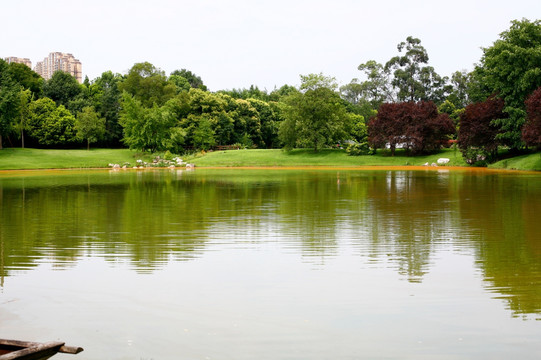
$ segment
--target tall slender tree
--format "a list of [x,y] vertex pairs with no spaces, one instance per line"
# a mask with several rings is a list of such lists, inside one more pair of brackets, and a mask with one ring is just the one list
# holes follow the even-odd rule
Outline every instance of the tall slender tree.
[[434,101],[439,104],[444,100],[446,91],[445,85],[448,78],[439,76],[431,66],[423,65],[428,63],[429,57],[427,51],[421,44],[420,39],[409,36],[406,41],[398,44],[397,48],[400,54],[390,59],[385,65],[385,71],[392,72],[393,75],[392,84],[397,90],[397,96],[399,101]]
[[19,118],[20,104],[20,87],[12,78],[9,72],[9,66],[4,60],[0,59],[0,150],[3,149],[3,138],[14,132],[15,124]]

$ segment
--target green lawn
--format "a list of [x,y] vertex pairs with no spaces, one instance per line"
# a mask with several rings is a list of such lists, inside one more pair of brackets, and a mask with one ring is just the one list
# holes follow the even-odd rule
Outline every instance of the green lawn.
[[523,155],[501,160],[493,164],[489,165],[489,168],[500,169],[525,170],[541,171],[541,152],[531,154]]
[[403,151],[397,149],[397,153],[393,158],[388,151],[378,151],[377,155],[355,156],[348,156],[344,150],[337,150],[325,149],[316,153],[310,149],[296,149],[289,152],[278,149],[255,149],[251,150],[234,150],[209,152],[202,156],[186,159],[198,166],[207,167],[213,167],[217,166],[226,167],[261,166],[340,166],[344,167],[357,166],[389,166],[420,165],[436,163],[438,158],[450,158],[449,166],[466,166],[459,151],[447,149],[431,155],[411,157],[405,155]]
[[[278,149],[255,149],[251,150],[234,150],[209,152],[192,156],[182,156],[185,160],[201,167],[250,167],[259,166],[263,167],[286,166],[328,166],[347,167],[370,166],[418,166],[435,163],[440,158],[449,158],[450,162],[445,166],[467,166],[458,150],[446,149],[434,154],[414,157],[408,156],[401,150],[397,150],[396,156],[392,157],[388,151],[378,151],[377,155],[355,156],[348,156],[344,150],[325,149],[315,153],[310,149],[296,149],[289,152]],[[128,163],[135,166],[135,160],[140,159],[148,161],[153,157],[149,154],[142,154],[126,149],[59,150],[7,148],[0,151],[0,170],[17,169],[52,169],[75,168],[94,168],[107,167],[109,163],[123,164]],[[493,169],[508,169],[541,171],[541,152],[505,159],[490,165]]]
[[15,169],[50,169],[73,168],[86,168],[107,167],[109,163],[123,164],[125,161],[135,166],[136,152],[125,149],[104,149],[78,150],[62,150],[6,148],[0,151],[0,170]]

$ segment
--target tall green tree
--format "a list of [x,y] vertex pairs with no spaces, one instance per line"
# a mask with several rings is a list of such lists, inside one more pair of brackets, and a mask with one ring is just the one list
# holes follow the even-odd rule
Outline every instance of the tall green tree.
[[300,75],[301,81],[300,90],[302,91],[315,90],[321,88],[326,88],[332,91],[336,91],[338,84],[335,77],[327,76],[322,73],[316,74],[312,73],[307,75]]
[[0,151],[3,147],[3,138],[14,132],[16,122],[19,118],[20,104],[20,86],[13,80],[9,71],[9,66],[4,60],[0,59]]
[[184,132],[179,128],[177,119],[171,102],[166,103],[165,105],[160,107],[155,104],[150,108],[144,107],[141,102],[126,92],[123,95],[123,109],[121,113],[120,122],[124,130],[124,136],[123,141],[132,149],[154,152],[168,150],[174,152],[178,151],[184,139]]
[[40,145],[53,146],[62,146],[71,145],[77,141],[75,129],[75,117],[62,105],[56,106],[55,102],[49,98],[45,97],[30,103],[29,110],[29,117],[26,126],[29,136],[35,139]]
[[101,76],[95,79],[89,87],[90,95],[92,99],[92,103],[101,118],[105,118],[105,125],[106,129],[103,140],[108,146],[118,146],[122,137],[122,128],[119,123],[121,95],[118,85],[124,78],[119,74],[114,74],[110,70],[101,74]]
[[93,107],[86,107],[81,110],[77,115],[75,126],[76,133],[77,138],[82,140],[86,140],[87,144],[87,150],[91,149],[90,148],[90,143],[94,143],[101,139],[105,132],[105,119],[98,116],[96,112]]
[[261,136],[263,144],[266,148],[273,148],[278,147],[279,143],[278,136],[278,131],[280,119],[277,113],[275,103],[270,103],[259,99],[249,98],[247,100],[252,107],[255,108],[259,116],[260,127],[261,131]]
[[212,123],[206,115],[203,115],[198,118],[197,122],[197,126],[193,133],[193,144],[197,149],[208,150],[212,148],[216,144],[215,133],[213,129]]
[[521,129],[525,122],[526,116],[524,101],[533,91],[541,85],[541,20],[532,21],[523,19],[512,21],[509,29],[501,33],[499,38],[492,46],[483,49],[483,54],[480,64],[475,70],[482,84],[486,89],[486,95],[496,94],[505,101],[504,113],[508,115],[503,118],[494,120],[494,124],[500,128],[497,138],[503,144],[515,149],[521,148],[524,144],[521,138]]
[[303,83],[300,89],[307,89],[303,92],[297,92],[284,99],[284,107],[283,112],[284,120],[280,127],[279,135],[286,148],[291,148],[295,146],[305,146],[312,147],[316,153],[324,145],[331,145],[348,137],[348,117],[342,100],[337,92],[333,90],[335,82],[333,78],[322,78],[321,74],[311,74],[307,76],[301,76]]
[[429,57],[427,51],[421,44],[420,39],[409,36],[406,41],[398,44],[397,48],[400,54],[390,59],[385,65],[385,71],[392,71],[393,74],[392,85],[398,90],[397,95],[399,101],[408,101],[412,102],[421,101],[433,101],[437,104],[441,103],[445,98],[447,89],[444,87],[448,78],[439,76],[431,66],[423,65],[428,63]]
[[461,71],[455,71],[451,76],[450,82],[451,84],[451,91],[446,100],[450,101],[456,108],[461,109],[465,107],[472,102],[471,100],[472,86],[473,78],[472,73],[467,72],[465,69]]
[[29,106],[33,99],[34,94],[28,89],[26,90],[21,90],[19,98],[20,100],[20,116],[19,120],[18,129],[20,133],[21,143],[21,147],[25,148],[24,133],[26,126],[26,121],[30,114],[30,110]]
[[44,82],[43,78],[24,64],[16,63],[9,63],[9,71],[13,80],[19,84],[25,89],[27,89],[31,91],[34,98],[36,99],[40,97],[42,93]]
[[395,100],[395,96],[391,82],[389,69],[386,68],[381,64],[373,60],[370,60],[365,63],[359,65],[358,70],[363,71],[366,77],[365,81],[360,83],[361,87],[362,97],[369,102],[376,109],[384,102],[392,102]]
[[165,72],[148,62],[134,64],[128,73],[124,81],[118,84],[119,89],[128,93],[136,98],[145,107],[150,108],[155,104],[159,106],[163,105],[177,94],[177,90],[175,84],[168,82],[166,77]]
[[254,145],[260,147],[264,146],[261,134],[261,122],[259,113],[255,107],[253,107],[249,101],[242,99],[235,99],[235,109],[232,113],[234,121],[234,127],[237,139],[237,142],[242,143],[245,147],[250,147]]
[[54,73],[51,78],[45,82],[43,89],[43,95],[53,100],[58,105],[63,105],[64,107],[68,107],[69,102],[75,99],[82,91],[82,87],[73,76],[65,72],[59,70]]

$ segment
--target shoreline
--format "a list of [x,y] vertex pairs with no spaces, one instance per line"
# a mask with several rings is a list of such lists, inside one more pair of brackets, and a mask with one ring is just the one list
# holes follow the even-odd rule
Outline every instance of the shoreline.
[[541,172],[533,170],[505,169],[498,169],[483,167],[449,166],[430,166],[408,165],[379,165],[345,166],[312,165],[300,166],[259,166],[196,166],[195,168],[177,167],[172,168],[166,167],[157,167],[114,169],[109,167],[73,168],[15,169],[8,169],[0,170],[0,176],[5,175],[10,175],[36,173],[64,173],[83,171],[106,171],[116,173],[120,173],[128,171],[170,171],[174,170],[193,171],[197,169],[208,170],[283,170],[336,171],[429,171],[444,172],[459,171],[481,173],[503,173],[526,174],[532,174],[541,175]]

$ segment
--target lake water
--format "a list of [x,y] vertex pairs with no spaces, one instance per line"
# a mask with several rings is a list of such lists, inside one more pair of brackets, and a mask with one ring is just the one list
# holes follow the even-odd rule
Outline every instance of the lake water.
[[80,355],[57,355],[58,359],[517,359],[541,359],[541,174],[460,170],[381,170],[304,169],[247,170],[225,169],[118,171],[45,171],[5,172],[0,175],[0,337],[40,341],[60,340],[86,349]]

